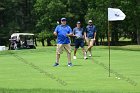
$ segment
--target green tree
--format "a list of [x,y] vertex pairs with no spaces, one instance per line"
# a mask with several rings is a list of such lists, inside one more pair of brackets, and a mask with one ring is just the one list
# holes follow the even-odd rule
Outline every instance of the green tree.
[[103,41],[107,35],[107,26],[108,28],[107,23],[108,25],[107,18],[107,9],[109,5],[108,1],[106,0],[99,0],[101,1],[97,0],[88,0],[91,2],[88,4],[88,8],[89,7],[86,15],[85,16],[86,23],[89,19],[92,19],[94,24],[96,25],[98,32],[97,33],[97,37],[96,44],[98,44],[99,37],[101,40],[101,44],[103,44]]
[[[0,37],[1,35],[0,40],[3,40],[3,45],[7,45],[5,44],[7,43],[9,38],[12,33],[17,32],[32,32],[33,28],[34,28],[32,24],[33,24],[32,21],[33,23],[32,19],[32,15],[31,11],[33,7],[32,7],[33,5],[35,0],[17,0],[19,1],[15,0],[1,0],[0,3],[0,30],[1,31],[0,35]],[[4,37],[4,41],[3,39]],[[5,42],[6,40],[7,42]]]

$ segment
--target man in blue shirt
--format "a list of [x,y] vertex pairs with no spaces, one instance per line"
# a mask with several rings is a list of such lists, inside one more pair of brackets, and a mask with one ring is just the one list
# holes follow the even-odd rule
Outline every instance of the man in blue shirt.
[[89,50],[90,55],[89,53],[90,58],[92,55],[91,48],[93,47],[96,37],[96,33],[97,31],[95,25],[94,26],[92,20],[89,20],[88,22],[88,26],[86,28],[86,32],[84,33],[86,41],[88,45],[88,47],[86,51],[86,54]]
[[63,49],[65,49],[67,53],[68,61],[68,66],[72,66],[71,59],[71,49],[69,36],[72,36],[73,35],[72,30],[70,26],[66,25],[66,18],[61,18],[61,25],[59,25],[55,28],[54,35],[57,36],[57,43],[56,58],[56,64],[55,62],[54,66],[58,66],[59,64],[60,55],[63,51]]
[[81,29],[81,24],[79,20],[76,25],[78,26],[74,28],[73,31],[73,36],[75,36],[75,46],[73,59],[76,59],[76,52],[79,47],[81,47],[83,51],[84,59],[87,59],[84,47],[84,31],[82,27]]

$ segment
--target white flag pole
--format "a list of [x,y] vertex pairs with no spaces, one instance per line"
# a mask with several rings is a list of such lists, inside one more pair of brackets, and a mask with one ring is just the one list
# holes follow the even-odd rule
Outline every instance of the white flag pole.
[[120,9],[114,8],[108,8],[108,41],[109,55],[109,70],[108,68],[109,72],[109,78],[110,76],[111,69],[110,58],[110,21],[113,21],[124,20],[126,16]]
[[110,22],[108,20],[108,42],[109,54],[109,70],[108,68],[109,72],[109,78],[110,76],[110,67],[111,69],[110,60]]

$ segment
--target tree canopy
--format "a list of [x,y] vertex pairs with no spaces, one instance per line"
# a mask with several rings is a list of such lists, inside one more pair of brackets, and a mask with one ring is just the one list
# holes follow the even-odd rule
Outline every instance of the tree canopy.
[[140,4],[138,0],[1,0],[0,3],[0,45],[6,45],[11,34],[15,32],[31,32],[36,34],[40,40],[45,41],[43,40],[49,39],[48,42],[54,38],[52,34],[57,24],[57,20],[59,22],[61,17],[66,17],[68,21],[68,24],[73,28],[74,28],[77,21],[81,21],[84,28],[87,24],[88,19],[92,19],[98,30],[97,41],[100,39],[101,41],[105,38],[107,38],[107,27],[108,23],[107,18],[107,8],[110,7],[120,8],[126,15],[126,19],[123,21],[111,22],[111,40],[113,45],[117,45],[117,41],[118,42],[120,37],[129,38],[133,41],[131,42],[135,44],[140,44],[140,25],[139,27],[140,21]]

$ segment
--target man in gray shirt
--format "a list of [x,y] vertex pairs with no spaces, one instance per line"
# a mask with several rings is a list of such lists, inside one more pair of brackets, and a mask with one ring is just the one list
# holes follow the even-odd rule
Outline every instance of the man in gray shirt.
[[83,52],[84,58],[85,59],[87,59],[86,54],[84,47],[84,31],[82,27],[81,29],[81,23],[79,20],[76,25],[78,26],[73,29],[73,33],[75,37],[75,46],[73,59],[76,59],[76,53],[78,48],[81,47]]

